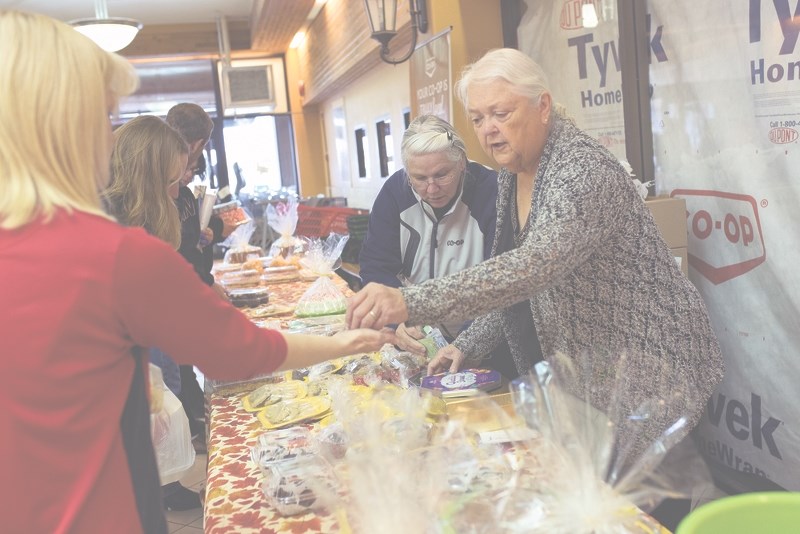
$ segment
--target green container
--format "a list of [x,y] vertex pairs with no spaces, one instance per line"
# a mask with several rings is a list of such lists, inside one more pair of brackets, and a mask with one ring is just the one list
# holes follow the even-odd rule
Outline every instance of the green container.
[[679,525],[674,534],[790,534],[800,533],[800,492],[761,492],[759,493],[750,493],[727,497],[711,502],[698,508],[687,516]]

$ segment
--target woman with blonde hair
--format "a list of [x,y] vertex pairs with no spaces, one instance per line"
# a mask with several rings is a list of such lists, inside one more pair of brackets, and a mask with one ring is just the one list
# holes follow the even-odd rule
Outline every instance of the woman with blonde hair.
[[153,116],[139,116],[119,127],[114,134],[115,142],[111,157],[111,180],[108,188],[103,193],[103,198],[107,201],[109,210],[119,222],[128,226],[142,226],[148,233],[165,241],[177,249],[181,240],[181,223],[174,201],[178,195],[178,187],[185,171],[189,148],[178,133],[160,118]]
[[195,362],[210,378],[239,379],[294,367],[304,367],[329,358],[376,349],[395,338],[389,334],[362,330],[343,332],[333,337],[293,336],[258,328],[201,282],[173,248],[138,228],[123,227],[104,213],[98,191],[107,185],[111,142],[109,116],[120,97],[132,92],[138,83],[132,67],[122,58],[104,51],[68,25],[40,15],[0,9],[0,281],[0,436],[0,470],[3,474],[0,507],[5,532],[131,532],[166,533],[146,393],[147,347],[159,346],[180,363]]

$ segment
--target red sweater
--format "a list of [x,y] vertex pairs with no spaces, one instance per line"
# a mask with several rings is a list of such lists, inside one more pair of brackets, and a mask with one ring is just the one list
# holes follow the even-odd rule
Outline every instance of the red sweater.
[[125,228],[105,219],[83,213],[59,213],[49,224],[31,224],[17,231],[0,230],[0,477],[0,531],[15,532],[166,532],[161,505],[158,477],[149,431],[149,410],[147,406],[144,347],[157,346],[180,363],[198,365],[208,377],[220,379],[242,378],[275,370],[286,358],[287,348],[281,334],[258,328],[201,282],[188,263],[167,245],[139,229]]

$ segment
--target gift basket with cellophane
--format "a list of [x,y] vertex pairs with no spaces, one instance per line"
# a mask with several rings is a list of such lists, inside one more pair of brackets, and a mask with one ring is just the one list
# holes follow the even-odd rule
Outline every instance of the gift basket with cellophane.
[[[670,362],[648,357],[618,357],[616,366],[594,369],[592,358],[572,359],[562,356],[541,363],[510,385],[513,410],[510,414],[481,392],[471,401],[472,409],[448,418],[441,417],[443,400],[418,389],[376,388],[367,403],[354,397],[354,388],[342,381],[329,386],[335,430],[335,454],[325,454],[337,477],[336,492],[320,488],[318,498],[329,509],[339,510],[346,531],[394,533],[529,533],[610,534],[663,532],[662,528],[647,513],[665,498],[695,498],[714,489],[702,458],[685,438],[702,410],[705,399],[699,397],[688,379],[677,378]],[[642,387],[643,372],[671,378],[653,390]],[[489,415],[501,430],[486,431],[485,421],[474,421],[475,414]]]

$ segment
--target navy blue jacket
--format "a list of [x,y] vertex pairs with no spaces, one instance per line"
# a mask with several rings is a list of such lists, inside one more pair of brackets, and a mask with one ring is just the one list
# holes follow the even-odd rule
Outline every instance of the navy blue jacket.
[[404,170],[397,171],[385,182],[374,203],[370,215],[368,230],[361,249],[359,261],[360,275],[364,283],[375,282],[397,288],[402,284],[397,276],[400,272],[414,284],[457,272],[489,258],[494,237],[496,220],[497,172],[474,162],[468,162],[467,170],[458,199],[443,217],[437,221],[432,208],[421,199],[411,188]]

